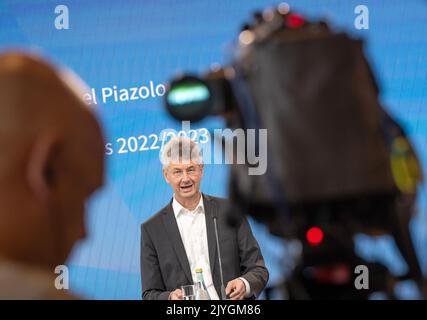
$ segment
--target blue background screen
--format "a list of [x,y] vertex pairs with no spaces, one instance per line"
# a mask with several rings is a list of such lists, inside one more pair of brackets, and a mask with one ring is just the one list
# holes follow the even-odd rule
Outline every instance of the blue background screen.
[[[172,192],[162,177],[159,153],[162,143],[161,131],[167,128],[180,129],[180,124],[170,118],[163,106],[164,84],[179,71],[204,72],[214,63],[226,63],[230,54],[230,45],[234,42],[243,23],[249,19],[254,10],[272,5],[272,1],[256,0],[178,1],[174,0],[114,1],[83,0],[51,1],[0,0],[0,49],[21,48],[43,54],[57,65],[64,65],[74,70],[88,85],[96,95],[97,103],[93,105],[105,131],[107,168],[105,185],[88,203],[88,238],[77,245],[67,263],[70,268],[70,288],[88,298],[105,299],[141,299],[140,261],[140,225],[170,200]],[[427,2],[419,0],[360,1],[322,0],[288,1],[292,9],[310,18],[327,20],[333,28],[366,40],[365,50],[381,88],[380,98],[385,107],[397,118],[409,135],[427,173],[427,93]],[[367,259],[384,261],[395,274],[403,273],[406,267],[389,237],[371,238],[360,234],[356,239],[357,252]],[[260,244],[270,272],[269,286],[281,281],[283,267],[287,262],[286,251],[281,240],[270,235],[264,226],[251,221],[254,233]],[[417,215],[411,226],[413,238],[421,261],[427,264],[427,222],[425,185],[421,185],[417,204]],[[227,166],[210,165],[206,168],[201,191],[218,196],[227,196]],[[191,126],[202,138],[206,131],[225,126],[221,118],[209,118]],[[60,4],[66,5],[69,12],[69,30],[55,29],[55,8]],[[359,3],[369,7],[369,29],[356,30],[354,22],[357,16],[355,9]],[[141,95],[136,99],[123,97],[114,98],[114,90],[136,88],[140,88]],[[399,286],[398,295],[404,298],[418,297],[413,285],[408,282]]]

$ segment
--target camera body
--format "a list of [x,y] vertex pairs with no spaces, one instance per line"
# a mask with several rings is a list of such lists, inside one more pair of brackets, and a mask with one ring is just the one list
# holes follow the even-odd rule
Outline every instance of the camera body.
[[[177,120],[197,121],[209,115],[223,115],[229,128],[259,129],[268,128],[268,166],[266,174],[249,176],[246,165],[232,165],[230,175],[230,207],[227,211],[232,222],[235,215],[247,214],[268,225],[271,232],[283,238],[300,240],[304,246],[301,262],[303,267],[328,265],[332,261],[351,264],[361,260],[355,258],[352,237],[355,233],[380,234],[392,234],[410,269],[408,274],[417,281],[421,281],[422,275],[409,234],[408,224],[412,216],[417,187],[423,176],[416,155],[402,128],[390,117],[378,101],[378,87],[364,55],[362,41],[352,39],[345,34],[332,32],[324,22],[308,22],[301,16],[290,12],[288,8],[279,8],[255,15],[251,25],[245,25],[240,34],[233,64],[212,70],[202,77],[182,76],[173,80],[166,94],[166,107]],[[324,242],[314,245],[307,242],[307,233],[314,225],[324,231]]]

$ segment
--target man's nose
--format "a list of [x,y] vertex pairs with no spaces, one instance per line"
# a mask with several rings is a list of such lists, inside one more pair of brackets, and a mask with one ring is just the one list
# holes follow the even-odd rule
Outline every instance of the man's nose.
[[189,180],[189,174],[185,171],[183,171],[183,173],[182,180],[185,181]]

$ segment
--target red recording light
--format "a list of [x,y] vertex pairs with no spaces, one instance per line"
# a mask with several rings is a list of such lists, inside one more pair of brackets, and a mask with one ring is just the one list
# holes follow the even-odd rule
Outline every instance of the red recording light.
[[286,16],[285,17],[285,23],[286,27],[291,28],[297,28],[302,27],[305,23],[305,21],[303,17],[299,15],[291,13]]
[[316,227],[313,227],[309,229],[306,234],[306,238],[310,245],[316,246],[317,245],[321,244],[324,238],[324,234],[322,230],[320,228]]

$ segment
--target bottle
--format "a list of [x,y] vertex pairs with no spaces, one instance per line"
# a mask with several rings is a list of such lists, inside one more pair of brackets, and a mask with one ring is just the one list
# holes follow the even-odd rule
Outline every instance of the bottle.
[[196,300],[211,300],[204,281],[203,274],[203,270],[202,268],[198,268],[194,271],[196,271],[197,278],[196,287]]

